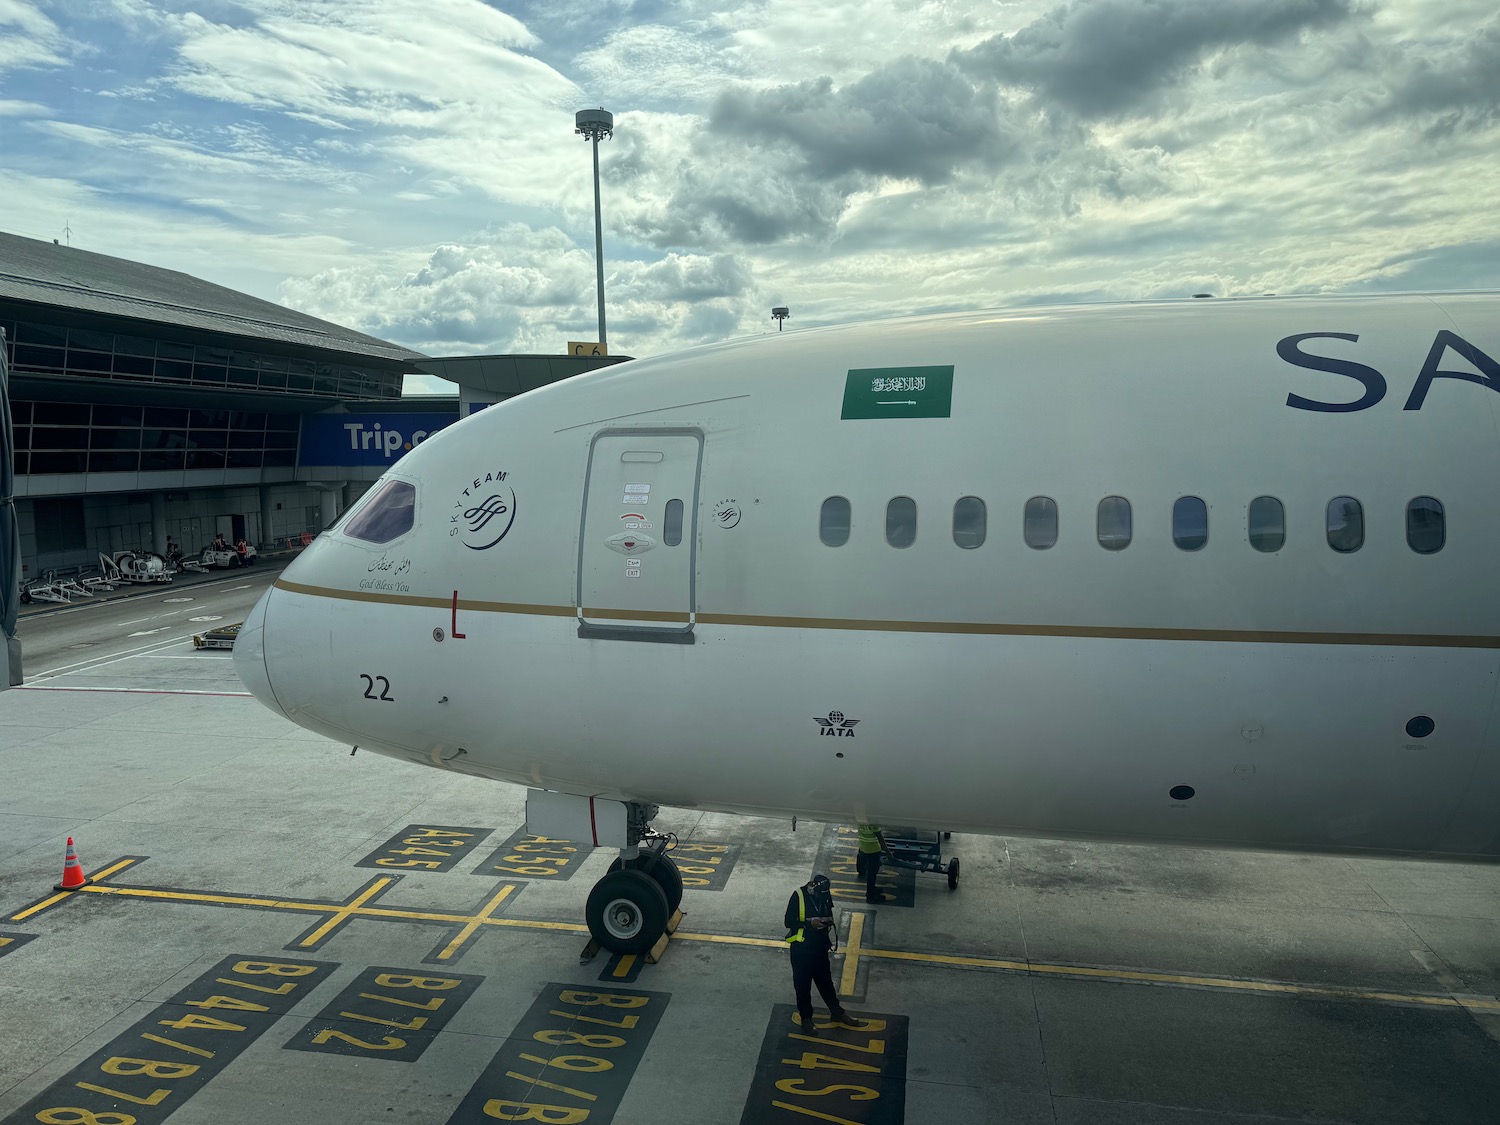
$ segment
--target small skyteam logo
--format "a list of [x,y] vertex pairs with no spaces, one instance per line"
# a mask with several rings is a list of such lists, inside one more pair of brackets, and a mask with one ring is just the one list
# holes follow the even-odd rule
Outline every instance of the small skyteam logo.
[[512,527],[517,511],[516,493],[506,482],[509,472],[493,471],[474,478],[455,501],[450,517],[449,537],[459,537],[465,546],[474,550],[487,550],[504,539]]
[[841,711],[830,711],[826,719],[821,717],[815,717],[814,721],[820,726],[819,736],[854,737],[853,728],[862,720],[846,718]]

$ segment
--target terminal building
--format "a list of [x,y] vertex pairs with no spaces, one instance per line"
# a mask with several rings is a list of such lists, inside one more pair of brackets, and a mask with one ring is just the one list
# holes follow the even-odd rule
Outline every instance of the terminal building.
[[[407,449],[462,415],[520,392],[626,357],[512,356],[432,357],[184,274],[48,242],[0,233],[0,323],[9,362],[22,580],[96,564],[100,553],[165,549],[169,537],[191,555],[219,534],[266,548],[301,543],[324,528]],[[423,371],[459,382],[458,396],[402,399],[404,376]]]

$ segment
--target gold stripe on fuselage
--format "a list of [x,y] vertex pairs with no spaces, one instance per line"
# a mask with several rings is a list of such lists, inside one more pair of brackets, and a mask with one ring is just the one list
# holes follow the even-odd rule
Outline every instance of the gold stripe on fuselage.
[[[1389,647],[1500,649],[1500,637],[1475,635],[1193,629],[827,618],[735,614],[700,612],[695,616],[698,624],[801,629],[1068,638],[1325,645],[1359,645]],[[277,580],[274,587],[312,596],[351,601],[444,609],[452,608],[453,597],[433,597],[345,590]],[[567,617],[579,617],[577,607],[458,599],[458,608],[467,611]],[[688,616],[683,612],[588,609],[582,615],[587,619],[632,619],[688,623]]]

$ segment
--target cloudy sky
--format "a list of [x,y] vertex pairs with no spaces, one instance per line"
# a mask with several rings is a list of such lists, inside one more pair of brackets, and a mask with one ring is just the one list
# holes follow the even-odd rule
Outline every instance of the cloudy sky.
[[937,0],[925,2],[747,0],[735,6],[665,0],[0,0],[0,229],[178,269],[435,355],[553,351],[596,334],[589,146],[572,132],[574,111],[600,105],[615,113],[616,136],[601,145],[608,329],[612,352],[641,356],[773,328],[769,308],[790,305],[789,329],[930,310],[1187,295],[1500,287],[1500,17],[1494,0]]

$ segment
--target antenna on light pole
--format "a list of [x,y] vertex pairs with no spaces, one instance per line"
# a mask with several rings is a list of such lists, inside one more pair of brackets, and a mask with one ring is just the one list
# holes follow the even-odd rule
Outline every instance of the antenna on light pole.
[[599,343],[607,345],[602,254],[602,222],[601,218],[598,146],[600,138],[612,137],[613,127],[613,115],[602,108],[591,110],[579,110],[575,115],[575,133],[593,142],[593,165],[594,207],[596,238],[596,267]]
[[771,311],[772,318],[778,322],[778,333],[782,330],[784,320],[790,318],[790,312],[788,307],[783,306],[774,307]]

